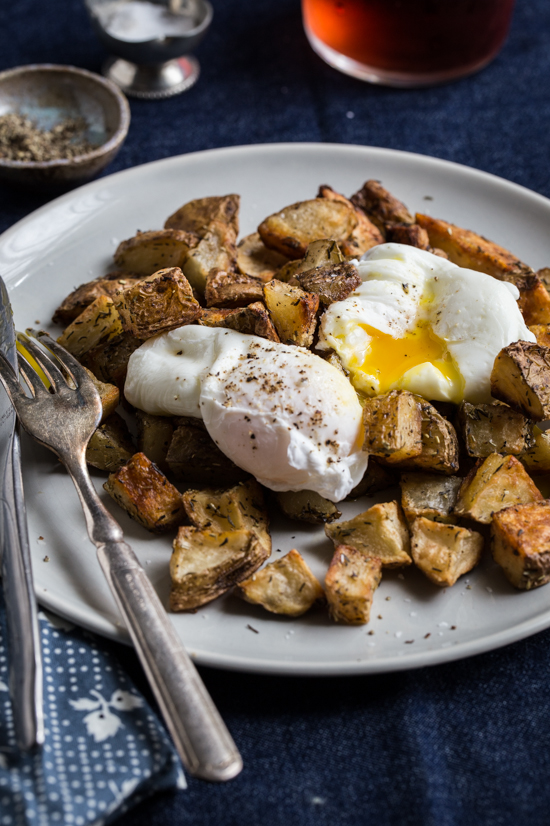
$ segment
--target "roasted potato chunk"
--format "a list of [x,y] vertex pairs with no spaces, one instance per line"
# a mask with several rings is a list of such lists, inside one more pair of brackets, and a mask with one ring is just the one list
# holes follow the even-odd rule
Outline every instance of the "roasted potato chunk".
[[100,424],[103,424],[107,418],[115,412],[120,400],[120,392],[118,387],[112,384],[100,381],[89,369],[85,368],[96,389],[99,394],[102,406],[102,418]]
[[221,308],[203,308],[202,313],[198,321],[198,325],[214,327],[223,325],[225,318],[233,313],[233,309]]
[[530,331],[535,335],[538,344],[548,347],[550,347],[550,324],[534,324],[529,326]]
[[86,451],[86,460],[88,464],[103,471],[115,472],[130,461],[135,451],[126,423],[118,413],[113,413],[96,430],[89,441]]
[[451,515],[456,502],[459,489],[463,480],[458,477],[445,477],[440,475],[427,473],[406,473],[401,476],[400,484],[401,490],[401,503],[405,516],[409,523],[419,517],[423,517],[437,522],[450,523],[456,522],[456,516]]
[[168,466],[177,479],[190,486],[221,487],[237,483],[249,477],[220,451],[206,430],[201,420],[192,418],[183,418],[178,420],[178,426],[174,432],[166,458]]
[[496,357],[491,375],[491,392],[492,396],[506,403],[516,410],[535,420],[542,420],[550,418],[550,348],[532,342],[518,341],[502,349]]
[[268,554],[264,546],[256,534],[245,529],[222,531],[183,526],[179,529],[170,562],[171,589],[170,596],[170,609],[175,612],[194,610],[227,592],[230,588],[249,577],[263,564]]
[[363,449],[372,455],[383,457],[392,464],[422,454],[422,418],[420,408],[414,395],[407,391],[394,390],[385,395],[367,399],[364,406],[363,419],[365,434]]
[[362,210],[358,209],[349,199],[337,192],[327,185],[322,185],[319,189],[317,197],[324,198],[345,204],[354,210],[357,220],[357,224],[347,238],[342,240],[341,245],[342,252],[347,256],[359,257],[364,254],[367,250],[379,244],[383,243],[384,238],[377,226],[370,221]]
[[351,197],[351,202],[367,216],[381,231],[385,235],[386,226],[388,223],[413,224],[415,220],[405,205],[392,195],[377,180],[368,180],[361,189]]
[[185,513],[180,493],[153,463],[142,453],[136,453],[125,466],[110,475],[103,487],[122,508],[132,517],[150,531],[157,533],[172,530],[184,521]]
[[92,349],[113,339],[123,332],[121,320],[112,299],[102,294],[96,299],[67,327],[58,339],[59,343],[78,359]]
[[115,253],[114,258],[116,265],[122,270],[135,273],[141,276],[148,276],[162,269],[174,267],[182,267],[190,250],[197,244],[198,238],[188,233],[173,229],[165,229],[145,232],[139,232],[133,237],[120,243]]
[[306,347],[311,346],[316,328],[319,303],[319,296],[275,279],[264,285],[264,300],[281,342]]
[[353,547],[339,544],[336,548],[325,579],[325,592],[331,617],[337,622],[341,622],[352,625],[360,625],[368,623],[375,590],[380,584],[382,574],[380,558],[372,557],[366,557]]
[[484,460],[479,460],[462,483],[454,509],[455,514],[473,519],[484,524],[489,524],[494,513],[511,506],[539,501],[543,498],[540,492],[520,462],[513,456],[503,456],[499,454],[492,454]]
[[484,543],[483,536],[475,531],[453,525],[433,521],[420,516],[411,524],[411,549],[414,562],[431,581],[442,587],[453,586],[460,576],[471,570],[479,563]]
[[270,317],[267,309],[263,303],[259,301],[251,304],[241,309],[233,311],[223,318],[218,324],[211,325],[225,327],[246,334],[256,335],[276,342],[280,341],[277,331]]
[[362,282],[356,266],[347,261],[337,265],[328,265],[296,274],[296,279],[302,288],[318,295],[320,301],[325,308],[336,301],[345,300]]
[[81,363],[85,366],[101,381],[116,385],[122,391],[126,377],[128,363],[130,356],[143,342],[131,334],[123,333],[111,339],[86,352],[80,359]]
[[518,259],[509,251],[473,232],[459,227],[448,222],[425,215],[416,214],[416,222],[427,231],[431,245],[444,251],[452,262],[460,266],[486,273],[501,280],[511,280],[516,277],[534,272],[529,267]]
[[277,493],[277,500],[284,514],[289,518],[314,524],[322,524],[336,520],[342,515],[334,503],[326,499],[314,491],[302,490],[300,491],[287,491]]
[[533,429],[534,445],[519,457],[522,464],[526,467],[528,471],[534,474],[550,472],[550,431],[541,431],[536,425]]
[[417,224],[399,223],[386,223],[386,241],[388,242],[409,245],[424,250],[431,250],[428,232]]
[[533,423],[525,416],[513,410],[506,405],[497,403],[474,405],[468,402],[463,402],[459,408],[458,419],[458,424],[468,455],[472,457],[485,458],[491,454],[498,453],[517,455],[523,453],[534,445]]
[[359,222],[352,207],[338,201],[317,198],[287,206],[281,211],[266,218],[258,227],[258,231],[266,247],[273,249],[291,259],[302,258],[306,253],[308,245],[315,240],[330,239],[341,241],[348,238]]
[[347,496],[345,500],[353,500],[365,496],[371,496],[375,493],[383,490],[395,484],[397,480],[397,476],[393,469],[388,468],[379,463],[374,457],[369,457],[369,463],[362,480],[356,486]]
[[500,565],[511,584],[522,590],[529,590],[550,582],[550,499],[507,508],[494,515],[491,526],[492,551],[494,560]]
[[204,529],[208,528],[225,531],[243,528],[251,531],[258,535],[268,552],[268,557],[271,553],[271,537],[269,531],[269,518],[261,487],[253,478],[226,490],[189,490],[184,493],[182,500],[188,518],[194,527]]
[[550,295],[546,287],[535,273],[529,273],[518,277],[514,275],[506,279],[511,281],[516,285],[519,290],[520,294],[518,305],[521,312],[527,325],[545,325],[550,323]]
[[345,544],[355,548],[366,556],[380,558],[383,566],[392,568],[411,564],[411,559],[409,554],[410,546],[409,533],[406,522],[400,507],[396,501],[381,504],[377,504],[350,520],[331,524],[325,526],[325,532],[335,545]]
[[276,278],[282,281],[298,284],[295,280],[297,274],[303,272],[315,269],[318,267],[329,265],[334,266],[342,263],[345,259],[337,242],[331,239],[320,239],[309,244],[305,255],[302,259],[298,259],[290,261],[279,269],[276,273]]
[[213,196],[196,199],[185,204],[169,217],[164,224],[166,229],[180,230],[197,235],[202,238],[207,233],[212,222],[217,222],[229,225],[236,237],[239,232],[239,220],[240,196],[236,194],[230,194],[225,196]]
[[149,460],[155,464],[165,473],[168,469],[166,458],[174,430],[173,418],[155,415],[136,409],[136,416],[138,428],[137,442],[139,451],[143,453]]
[[64,327],[74,320],[97,298],[102,295],[112,297],[140,280],[142,276],[118,270],[81,285],[68,295],[56,310],[51,321]]
[[139,339],[147,339],[162,332],[166,332],[196,321],[201,316],[201,307],[194,297],[191,286],[179,268],[162,269],[133,285],[119,295],[116,306],[120,316],[124,330]]
[[459,468],[459,445],[455,429],[451,423],[437,411],[435,407],[421,397],[415,396],[421,414],[421,452],[416,456],[403,460],[399,465],[404,469],[414,469],[431,471],[449,475],[456,473]]
[[273,613],[294,617],[302,616],[316,601],[324,600],[324,590],[309,568],[301,555],[293,549],[286,555],[267,565],[239,584],[238,593],[249,603],[262,605],[265,609]]
[[238,269],[242,274],[251,276],[259,279],[264,282],[268,282],[274,277],[277,270],[287,263],[288,259],[283,255],[273,250],[268,249],[261,239],[259,233],[255,232],[245,237],[238,243],[237,250],[237,265]]
[[263,299],[263,283],[261,279],[235,272],[228,272],[215,268],[207,275],[205,286],[205,301],[208,308],[229,308],[233,309],[247,306],[252,303]]
[[237,259],[236,242],[236,234],[232,226],[218,221],[213,221],[197,245],[190,252],[182,268],[184,274],[189,281],[192,287],[202,294],[205,288],[208,274],[214,268],[227,272],[235,271]]

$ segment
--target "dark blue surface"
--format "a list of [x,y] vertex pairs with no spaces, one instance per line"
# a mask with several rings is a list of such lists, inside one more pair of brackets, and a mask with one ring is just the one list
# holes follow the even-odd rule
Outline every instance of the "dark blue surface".
[[[362,824],[377,826],[547,826],[550,822],[550,636],[548,632],[496,652],[454,664],[395,675],[347,679],[281,679],[202,670],[203,676],[243,753],[246,769],[236,781],[220,787],[191,780],[187,791],[155,798],[119,819],[120,826],[211,826],[268,826]],[[327,141],[384,146],[434,155],[490,171],[550,196],[550,3],[546,0],[519,0],[509,40],[497,60],[480,75],[444,87],[421,91],[378,89],[338,74],[323,64],[309,49],[301,28],[298,0],[214,0],[216,22],[198,52],[203,72],[197,87],[180,97],[156,103],[131,101],[132,123],[128,139],[109,172],[171,155],[212,147],[274,141]],[[72,63],[98,72],[104,55],[90,30],[82,4],[76,0],[3,0],[0,6],[0,69],[31,62]],[[48,200],[45,196],[0,188],[0,231]],[[120,656],[131,673],[140,674],[133,653],[120,648]]]

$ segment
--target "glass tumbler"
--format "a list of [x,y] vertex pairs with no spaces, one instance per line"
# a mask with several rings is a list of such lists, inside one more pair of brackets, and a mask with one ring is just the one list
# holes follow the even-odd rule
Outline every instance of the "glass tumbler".
[[373,83],[404,87],[427,86],[445,82],[476,72],[490,62],[501,49],[509,29],[515,0],[301,0],[305,32],[313,49],[329,64],[342,72]]

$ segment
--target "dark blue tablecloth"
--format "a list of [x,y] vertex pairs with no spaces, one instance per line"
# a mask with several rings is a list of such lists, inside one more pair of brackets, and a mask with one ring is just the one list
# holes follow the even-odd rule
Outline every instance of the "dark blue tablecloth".
[[[386,676],[332,679],[272,678],[202,670],[202,674],[243,753],[245,768],[239,779],[219,787],[191,779],[187,790],[154,798],[119,819],[120,826],[234,824],[238,826],[274,826],[363,823],[378,826],[517,826],[549,826],[550,814],[550,631],[492,653],[449,665]],[[550,3],[546,0],[519,0],[509,40],[498,59],[480,75],[443,87],[415,92],[375,88],[334,72],[313,55],[302,33],[298,0],[214,0],[216,22],[198,52],[203,73],[196,87],[184,95],[161,102],[131,101],[132,123],[128,139],[109,172],[164,157],[205,148],[272,141],[328,141],[383,146],[429,154],[490,171],[550,196]],[[33,62],[69,63],[99,72],[103,56],[79,0],[2,0],[0,7],[0,69]],[[0,187],[0,231],[48,200],[48,196]],[[129,672],[142,681],[139,666],[131,650],[113,646]]]

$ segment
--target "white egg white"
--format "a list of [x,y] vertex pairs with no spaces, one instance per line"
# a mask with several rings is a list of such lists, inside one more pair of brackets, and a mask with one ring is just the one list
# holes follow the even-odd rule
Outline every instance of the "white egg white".
[[367,467],[368,457],[362,450],[362,410],[355,391],[345,376],[322,358],[302,348],[284,345],[225,329],[189,325],[148,340],[130,358],[125,394],[131,404],[147,412],[162,415],[201,417],[210,435],[223,452],[239,466],[253,475],[268,488],[275,491],[312,489],[332,501],[340,501],[359,483]]

